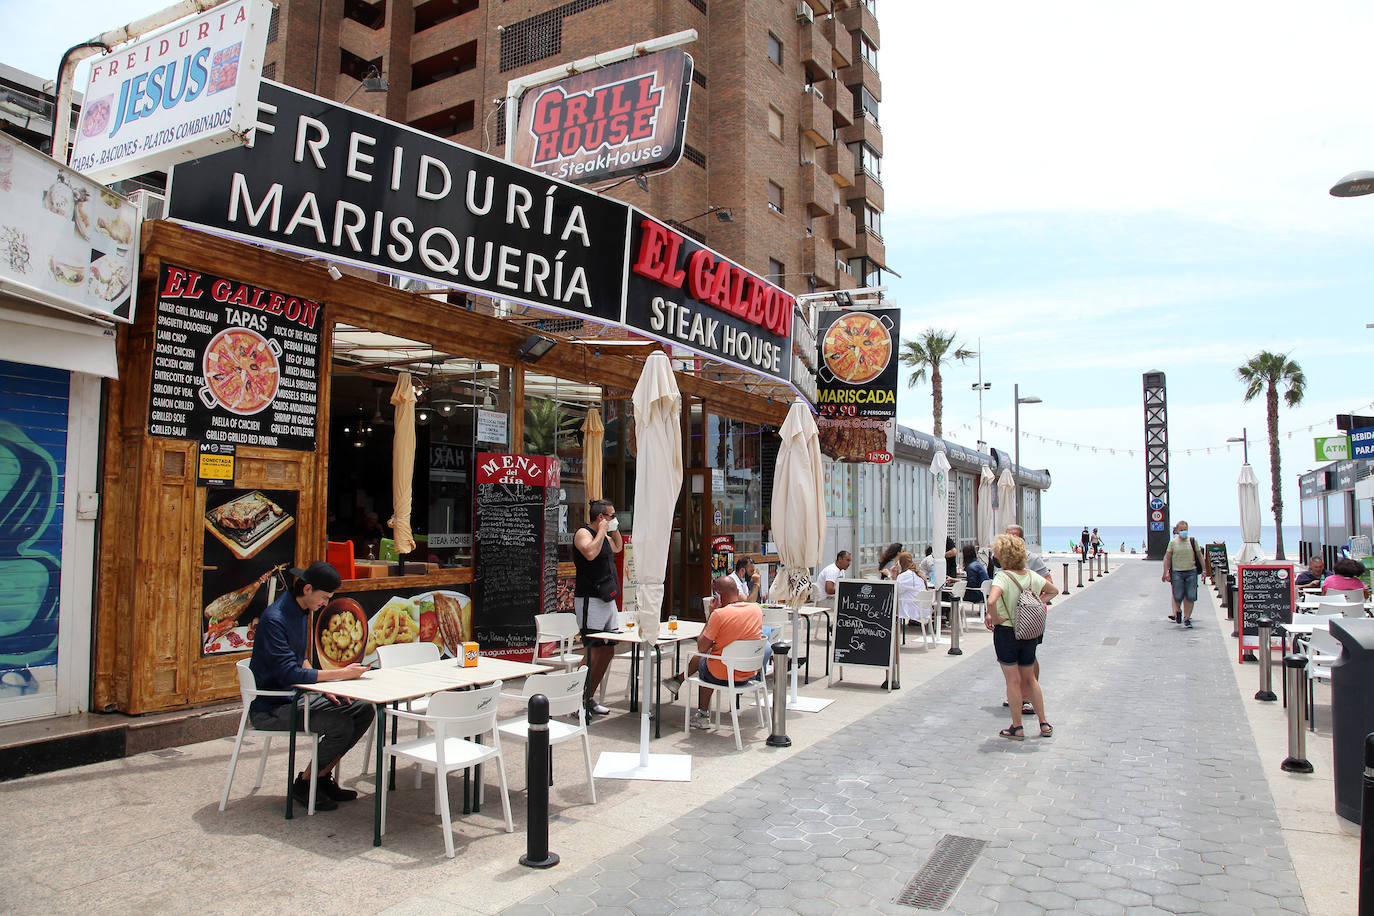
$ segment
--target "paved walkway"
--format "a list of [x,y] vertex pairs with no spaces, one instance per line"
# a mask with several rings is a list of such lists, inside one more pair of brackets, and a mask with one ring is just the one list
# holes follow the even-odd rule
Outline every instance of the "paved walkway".
[[1011,743],[995,734],[1008,720],[1001,706],[1002,680],[986,641],[974,656],[911,693],[689,812],[605,860],[542,890],[506,912],[761,913],[914,912],[893,900],[946,834],[987,841],[948,911],[1007,914],[1073,911],[1102,914],[1307,912],[1229,666],[1230,640],[1209,614],[1197,614],[1198,629],[1183,631],[1166,621],[1156,565],[1125,562],[1094,587],[1088,601],[1071,601],[1052,611],[1050,633],[1041,651],[1047,706],[1056,736]]

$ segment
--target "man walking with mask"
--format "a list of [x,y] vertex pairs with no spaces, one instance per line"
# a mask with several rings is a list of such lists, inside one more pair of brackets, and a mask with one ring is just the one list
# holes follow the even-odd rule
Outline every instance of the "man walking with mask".
[[1195,540],[1189,536],[1188,523],[1180,520],[1174,527],[1175,538],[1170,541],[1165,553],[1161,581],[1171,584],[1171,596],[1173,613],[1169,619],[1187,628],[1192,628],[1191,616],[1194,604],[1197,599],[1199,573],[1202,568],[1202,557]]

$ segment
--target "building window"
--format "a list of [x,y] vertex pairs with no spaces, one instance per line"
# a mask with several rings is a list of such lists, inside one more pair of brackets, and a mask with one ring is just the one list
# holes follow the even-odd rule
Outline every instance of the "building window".
[[780,285],[786,273],[786,268],[783,262],[770,257],[768,264],[768,279],[772,280]]
[[882,267],[871,259],[864,257],[848,259],[848,273],[857,279],[861,286],[870,287],[882,285],[881,273]]
[[263,66],[262,71],[262,78],[267,79],[275,79],[276,63],[272,62]]
[[860,35],[860,47],[862,59],[876,69],[878,68],[878,50],[876,45],[866,36]]
[[411,83],[411,91],[425,87],[461,73],[475,69],[477,62],[477,41],[473,40],[456,48],[450,49],[426,59],[412,64]]
[[784,208],[784,200],[782,187],[772,181],[768,181],[768,205],[770,209],[778,213],[782,213]]
[[683,154],[683,158],[702,168],[706,168],[707,159],[705,154],[700,150],[688,144],[684,144]]
[[775,35],[769,31],[768,38],[768,55],[770,60],[781,67],[782,61],[783,48],[781,40]]
[[707,14],[707,4],[706,0],[688,0],[689,3],[703,14]]
[[852,202],[851,209],[855,216],[858,230],[881,238],[881,211],[864,200],[856,200]]
[[861,88],[859,93],[854,98],[854,120],[867,116],[874,124],[879,124],[878,113],[879,101],[867,88]]
[[854,158],[856,168],[873,178],[881,181],[881,157],[868,143],[861,141],[856,141],[849,144],[850,150]]
[[862,0],[864,7],[866,8],[876,16],[876,4],[877,0]]
[[415,7],[415,19],[414,32],[418,33],[477,9],[479,5],[479,0],[426,0]]
[[266,42],[269,43],[275,42],[278,38],[279,30],[280,7],[274,6],[270,15],[269,22],[266,34]]
[[784,124],[784,117],[782,112],[776,108],[770,105],[768,108],[768,131],[770,135],[777,139],[781,140],[783,136]]
[[694,67],[693,69],[692,80],[703,88],[706,88],[707,84],[707,77],[702,71]]
[[610,2],[610,0],[571,0],[552,9],[508,25],[501,33],[500,71],[505,72],[549,57],[561,52],[563,18],[567,17]]

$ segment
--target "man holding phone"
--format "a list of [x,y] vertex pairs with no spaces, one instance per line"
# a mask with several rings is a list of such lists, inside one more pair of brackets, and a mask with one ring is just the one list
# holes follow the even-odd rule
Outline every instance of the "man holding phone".
[[595,701],[594,697],[614,655],[615,647],[612,641],[591,637],[591,633],[618,630],[618,608],[616,603],[621,589],[613,556],[624,548],[615,508],[609,500],[599,499],[589,503],[590,524],[579,527],[574,536],[573,558],[576,571],[574,596],[575,612],[585,650],[586,665],[589,669],[583,702],[588,713],[605,716],[611,710]]

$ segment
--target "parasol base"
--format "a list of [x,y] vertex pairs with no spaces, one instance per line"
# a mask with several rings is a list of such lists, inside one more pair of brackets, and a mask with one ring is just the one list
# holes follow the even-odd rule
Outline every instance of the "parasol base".
[[801,696],[789,697],[787,701],[787,709],[797,711],[814,713],[823,710],[834,702],[835,700]]
[[672,754],[648,754],[646,765],[641,765],[641,755],[637,752],[603,752],[599,757],[594,770],[594,778],[689,782],[691,778],[691,756]]

